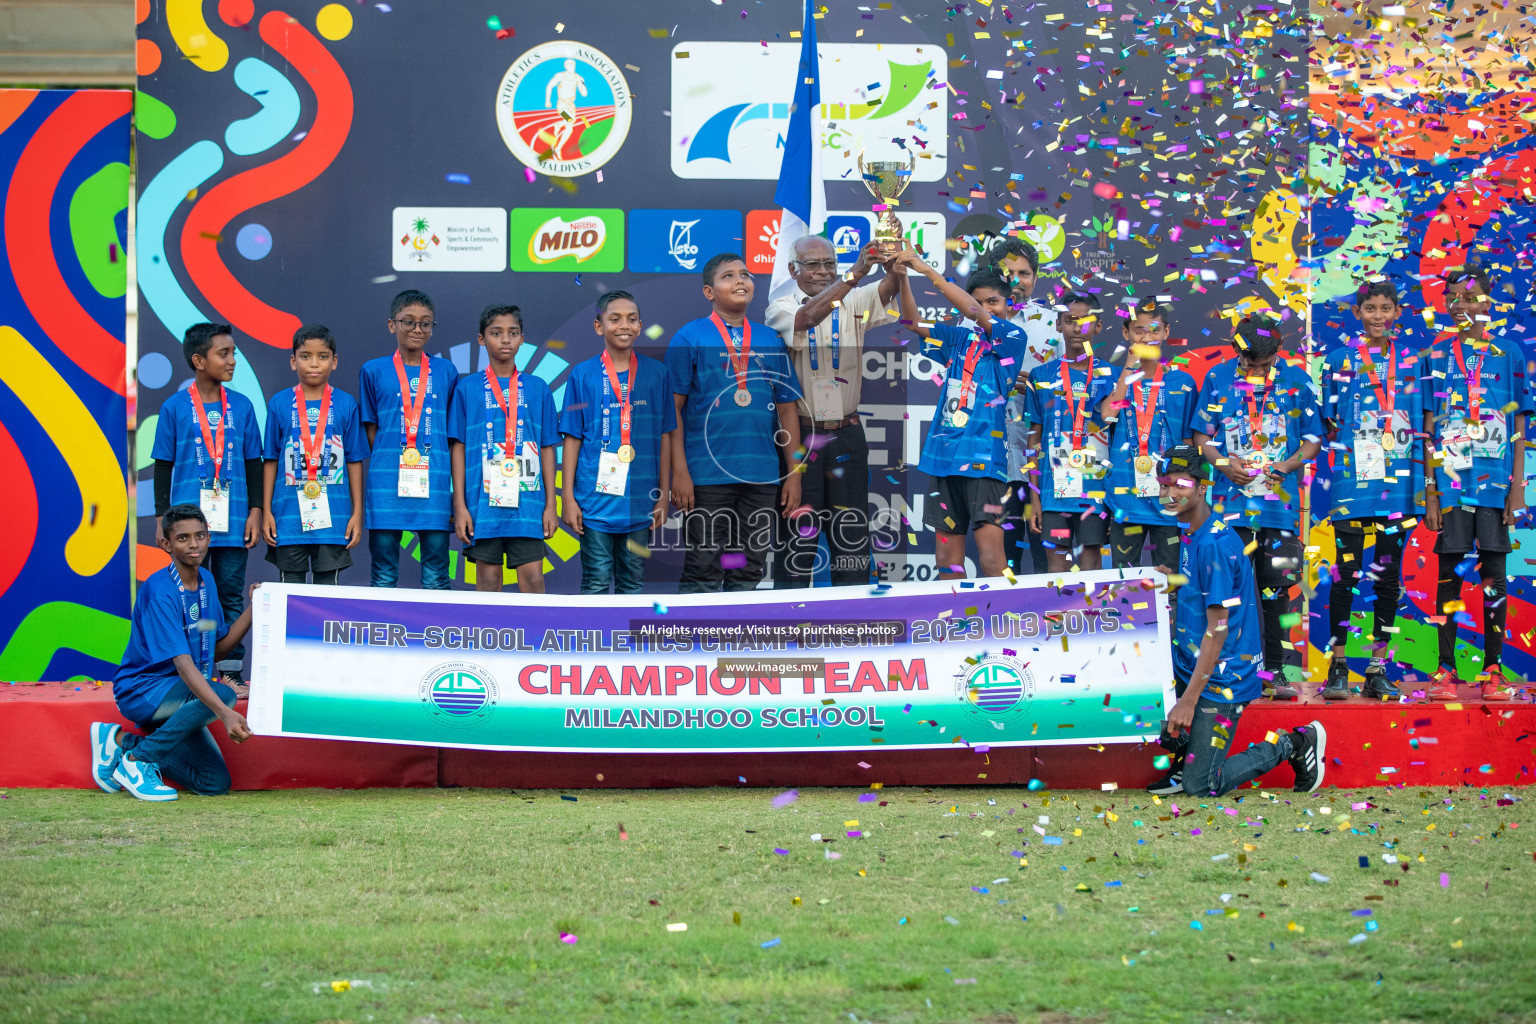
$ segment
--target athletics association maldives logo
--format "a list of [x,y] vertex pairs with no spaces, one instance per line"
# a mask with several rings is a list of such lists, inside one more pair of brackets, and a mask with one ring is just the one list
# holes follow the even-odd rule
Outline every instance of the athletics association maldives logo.
[[439,722],[456,727],[472,726],[483,722],[497,705],[498,686],[488,671],[474,663],[455,661],[435,666],[423,676],[418,688],[418,696],[423,707]]
[[1021,715],[1034,695],[1035,681],[1027,666],[1012,657],[985,654],[975,664],[965,663],[955,675],[956,697],[973,715],[995,721],[1005,721]]
[[573,177],[597,170],[615,155],[627,137],[633,115],[633,101],[627,82],[617,64],[599,50],[577,41],[553,41],[533,47],[517,58],[506,72],[496,95],[496,120],[504,142],[516,158],[526,166],[547,175]]

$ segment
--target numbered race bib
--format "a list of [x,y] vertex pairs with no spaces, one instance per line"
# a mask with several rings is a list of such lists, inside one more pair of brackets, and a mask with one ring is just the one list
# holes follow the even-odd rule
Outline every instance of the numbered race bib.
[[323,483],[314,497],[306,496],[303,486],[297,489],[301,527],[305,532],[331,529],[332,523],[328,499],[328,489]]
[[1247,460],[1253,467],[1260,470],[1251,483],[1242,488],[1244,496],[1255,497],[1266,495],[1271,489],[1267,474],[1270,466],[1284,459],[1287,439],[1284,420],[1280,414],[1266,412],[1262,419],[1262,429],[1265,442],[1262,448],[1250,447],[1245,436],[1246,431],[1240,427],[1236,419],[1228,419],[1226,427],[1226,449],[1230,458]]
[[1470,437],[1471,457],[1478,458],[1504,459],[1508,436],[1506,417],[1502,411],[1483,409],[1481,414],[1482,438]]
[[619,459],[617,452],[602,451],[600,455],[595,489],[598,494],[617,496],[623,496],[627,488],[627,477],[630,464]]
[[226,533],[229,529],[229,491],[227,485],[215,483],[212,487],[199,488],[199,505],[207,521],[208,529],[211,534]]
[[429,457],[423,453],[415,466],[409,466],[402,460],[399,466],[397,496],[403,498],[418,498],[425,499],[430,497],[429,466]]
[[[342,484],[346,482],[344,452],[341,440],[334,437],[328,440],[316,477],[324,484]],[[299,443],[295,440],[285,445],[283,460],[286,486],[302,486],[306,476]]]
[[[820,421],[842,420],[843,416],[843,406],[841,392],[835,379],[814,377],[812,381],[812,397],[813,419]],[[946,416],[950,410],[946,399]],[[959,381],[950,382],[958,386]]]
[[1389,463],[1396,459],[1411,457],[1413,434],[1406,410],[1394,410],[1389,438],[1385,418],[1379,411],[1367,412],[1354,434],[1354,463],[1356,480],[1373,481],[1385,479]]
[[954,378],[947,380],[943,413],[943,425],[963,429],[970,413],[966,412],[966,419],[959,423],[955,422],[956,413],[961,413],[963,392],[961,380]]

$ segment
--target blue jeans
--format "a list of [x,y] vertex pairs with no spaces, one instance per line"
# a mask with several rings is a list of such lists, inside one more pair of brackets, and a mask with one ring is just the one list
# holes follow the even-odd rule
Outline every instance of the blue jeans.
[[[213,576],[216,592],[226,625],[233,624],[244,610],[248,551],[244,546],[224,547],[210,547],[205,555],[204,564]],[[243,661],[245,653],[243,642],[233,647],[222,660]]]
[[[445,530],[415,531],[420,547],[422,590],[450,590],[452,581],[449,570],[450,532]],[[400,553],[404,530],[369,529],[370,585],[374,587],[395,588],[398,582]]]
[[[1182,770],[1182,783],[1186,794],[1197,797],[1220,796],[1262,776],[1289,759],[1293,750],[1290,730],[1282,732],[1274,743],[1263,742],[1251,745],[1243,751],[1230,754],[1229,747],[1245,704],[1213,701],[1202,697],[1197,705],[1191,729],[1175,739],[1164,729],[1158,743],[1175,757],[1174,770]],[[1186,682],[1178,679],[1175,691],[1181,696],[1185,691]]]
[[580,541],[582,572],[579,594],[608,593],[611,584],[616,594],[637,594],[642,592],[644,568],[644,557],[630,549],[630,541],[643,548],[648,547],[649,525],[627,533],[605,533],[589,526],[585,528]]
[[[224,759],[207,727],[215,720],[215,713],[194,696],[183,681],[178,680],[148,721],[137,723],[148,735],[120,734],[120,743],[125,752],[132,752],[136,761],[158,764],[163,776],[200,795],[219,795],[229,791],[231,780]],[[212,689],[226,705],[234,706],[235,696],[233,689],[222,683],[210,683]]]

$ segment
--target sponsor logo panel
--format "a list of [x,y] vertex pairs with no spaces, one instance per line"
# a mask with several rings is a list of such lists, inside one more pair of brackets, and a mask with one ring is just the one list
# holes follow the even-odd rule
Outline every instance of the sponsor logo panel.
[[714,255],[721,252],[743,252],[743,217],[739,211],[695,209],[638,209],[630,211],[628,225],[629,271],[645,273],[678,273],[698,270]]
[[509,221],[510,263],[513,270],[558,272],[581,271],[620,271],[624,269],[624,215],[621,209],[567,209],[530,207],[512,209]]
[[395,207],[392,212],[392,268],[397,271],[462,272],[502,272],[507,267],[507,210],[500,208],[423,207]]
[[[671,167],[678,178],[777,179],[791,112],[782,89],[796,75],[800,46],[796,43],[689,42],[676,44],[671,62]],[[918,154],[913,180],[938,182],[948,173],[946,126],[948,122],[947,52],[934,44],[825,44],[820,45],[822,153],[823,175],[828,180],[856,180],[858,155],[865,150],[867,160],[906,159],[906,152],[891,139],[899,137]]]

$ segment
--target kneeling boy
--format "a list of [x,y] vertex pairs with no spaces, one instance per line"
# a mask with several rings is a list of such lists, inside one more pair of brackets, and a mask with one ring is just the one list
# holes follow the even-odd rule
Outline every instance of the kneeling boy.
[[157,802],[177,799],[178,793],[162,781],[162,774],[201,795],[226,793],[232,783],[224,760],[207,728],[216,718],[224,723],[231,739],[241,743],[252,736],[244,717],[232,707],[237,697],[234,688],[212,679],[214,663],[241,642],[250,627],[251,613],[249,603],[232,625],[225,625],[212,574],[201,566],[209,544],[208,524],[198,505],[183,504],[172,506],[161,520],[161,546],[173,557],[169,568],[152,573],[140,587],[132,616],[129,643],[112,687],[120,712],[147,735],[124,733],[115,723],[92,723],[93,777],[107,793],[125,789],[138,799]]
[[1261,635],[1253,570],[1236,529],[1212,513],[1206,493],[1211,481],[1211,467],[1202,453],[1192,446],[1178,446],[1165,453],[1159,471],[1161,500],[1168,513],[1178,519],[1184,531],[1178,569],[1158,565],[1175,595],[1173,660],[1177,701],[1169,711],[1160,744],[1175,757],[1170,777],[1148,788],[1152,793],[1169,794],[1182,791],[1192,796],[1216,796],[1231,791],[1289,760],[1296,773],[1295,792],[1311,793],[1322,785],[1325,769],[1326,732],[1317,720],[1228,756],[1227,749],[1246,704],[1260,696]]

